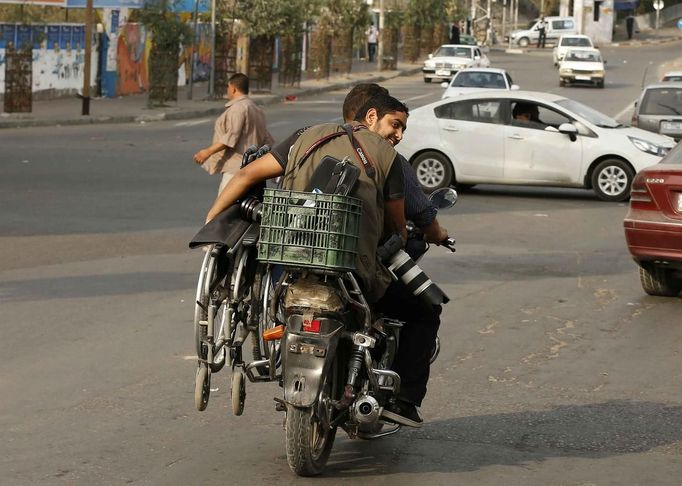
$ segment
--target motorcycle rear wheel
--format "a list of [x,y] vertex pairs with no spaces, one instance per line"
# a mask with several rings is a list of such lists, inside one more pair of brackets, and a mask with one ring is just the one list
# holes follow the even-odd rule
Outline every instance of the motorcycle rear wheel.
[[314,412],[314,407],[299,408],[289,405],[287,409],[286,422],[286,443],[287,461],[292,471],[300,476],[313,476],[321,474],[328,460],[336,434],[336,426],[331,429],[325,428]]

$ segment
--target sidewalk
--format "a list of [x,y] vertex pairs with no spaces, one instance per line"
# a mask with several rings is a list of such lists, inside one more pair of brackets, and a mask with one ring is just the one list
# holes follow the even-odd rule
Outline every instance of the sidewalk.
[[[12,128],[103,123],[136,123],[166,120],[175,120],[215,116],[223,112],[226,100],[206,100],[207,83],[195,83],[192,91],[193,99],[188,101],[188,86],[178,87],[178,101],[165,107],[151,109],[147,107],[147,93],[116,98],[91,98],[90,116],[81,116],[82,100],[76,96],[33,102],[32,113],[0,113],[0,128]],[[335,90],[348,88],[358,83],[367,82],[380,82],[400,76],[404,76],[421,72],[422,65],[400,63],[395,71],[377,71],[376,65],[361,61],[354,61],[352,74],[332,76],[327,80],[301,79],[300,88],[280,87],[277,82],[277,75],[273,77],[272,92],[265,94],[252,92],[251,96],[258,104],[269,105],[284,101],[285,97],[289,100]]]

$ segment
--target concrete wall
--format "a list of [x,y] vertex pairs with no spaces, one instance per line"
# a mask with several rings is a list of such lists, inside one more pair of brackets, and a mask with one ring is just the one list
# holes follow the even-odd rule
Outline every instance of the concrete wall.
[[[597,45],[612,42],[612,35],[615,16],[613,0],[606,0],[602,1],[596,0],[575,0],[573,15],[577,22],[579,33],[590,36]],[[599,18],[595,22],[595,9],[599,9]]]
[[[682,4],[678,4],[662,9],[660,12],[660,19],[659,21],[661,26],[669,22],[682,18]],[[640,30],[647,30],[655,28],[656,12],[646,14],[637,16],[636,19],[636,24]]]

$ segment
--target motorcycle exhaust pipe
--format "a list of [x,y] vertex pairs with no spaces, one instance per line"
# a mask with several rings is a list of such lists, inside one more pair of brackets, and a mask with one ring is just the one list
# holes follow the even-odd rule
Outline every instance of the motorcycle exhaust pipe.
[[380,405],[374,397],[367,395],[360,396],[354,403],[351,410],[353,418],[359,423],[373,423],[377,421],[380,415]]

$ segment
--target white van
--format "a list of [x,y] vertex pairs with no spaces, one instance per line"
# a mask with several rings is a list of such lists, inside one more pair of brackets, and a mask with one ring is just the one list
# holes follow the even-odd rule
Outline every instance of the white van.
[[[573,17],[545,17],[545,21],[547,25],[546,30],[546,43],[556,43],[561,35],[574,34],[578,34],[577,25]],[[511,32],[511,37],[512,43],[524,47],[530,44],[536,44],[539,38],[538,25],[541,19],[537,18],[531,22],[526,30],[519,30]]]

